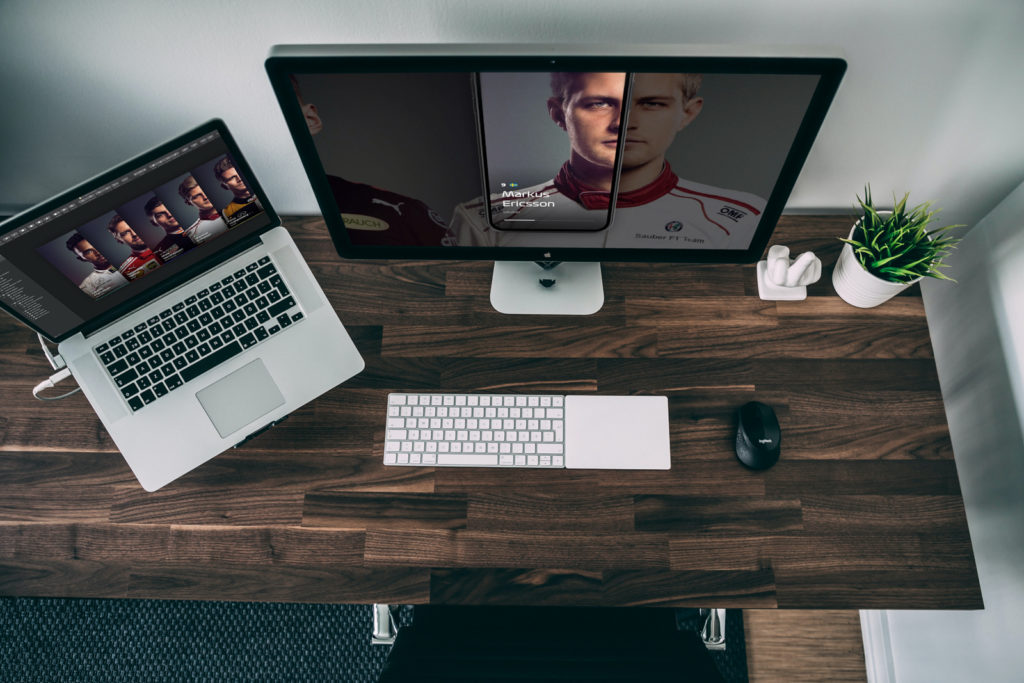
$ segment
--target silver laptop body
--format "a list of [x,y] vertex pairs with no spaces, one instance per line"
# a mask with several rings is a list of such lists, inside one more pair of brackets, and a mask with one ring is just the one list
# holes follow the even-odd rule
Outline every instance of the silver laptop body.
[[[286,417],[289,413],[361,371],[365,363],[289,235],[260,192],[255,193],[260,211],[196,249],[207,249],[198,268],[187,272],[187,279],[153,295],[134,297],[116,318],[58,340],[60,354],[143,487],[152,492]],[[228,140],[230,157],[240,166],[245,165],[222,123],[215,120],[196,131]],[[55,262],[65,256],[55,246],[47,253],[45,245],[35,250]],[[227,236],[257,219],[263,222],[232,240]],[[168,355],[173,347],[186,350],[182,357]],[[224,301],[238,301],[226,315]],[[145,373],[132,370],[141,359]],[[134,279],[121,287],[126,290],[138,284]],[[258,187],[246,167],[250,187]],[[137,357],[142,348],[148,349],[145,360]],[[175,262],[171,259],[158,267],[162,270]],[[244,313],[237,323],[231,316]],[[94,230],[97,242],[105,238]],[[230,289],[231,296],[216,296]],[[264,292],[277,300],[269,303]],[[208,304],[215,297],[219,305]]]

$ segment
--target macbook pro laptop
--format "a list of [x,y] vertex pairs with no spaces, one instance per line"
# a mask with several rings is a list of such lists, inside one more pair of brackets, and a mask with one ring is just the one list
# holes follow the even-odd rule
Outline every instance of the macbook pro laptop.
[[364,369],[364,362],[221,120],[213,120],[0,224],[0,306],[52,342],[145,490],[153,491],[286,417],[289,413]]

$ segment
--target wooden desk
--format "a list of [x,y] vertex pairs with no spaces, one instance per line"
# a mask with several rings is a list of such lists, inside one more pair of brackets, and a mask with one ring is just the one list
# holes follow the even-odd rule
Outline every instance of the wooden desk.
[[[338,259],[319,219],[292,219],[287,223],[368,363],[364,373],[295,412],[287,422],[151,495],[140,488],[81,394],[52,405],[35,402],[29,391],[49,370],[33,334],[4,316],[0,324],[0,595],[344,602],[760,607],[978,609],[982,601],[919,287],[874,310],[856,310],[833,295],[830,277],[848,218],[786,217],[772,239],[799,252],[812,248],[824,261],[825,275],[805,302],[763,302],[757,296],[753,266],[605,264],[606,304],[588,317],[514,317],[495,313],[488,304],[489,262],[344,262]],[[391,390],[652,393],[669,395],[674,463],[668,472],[560,471],[383,467],[382,458],[385,395]],[[734,411],[752,398],[774,405],[783,427],[783,459],[765,473],[748,471],[733,457]],[[177,424],[153,439],[173,439]]]

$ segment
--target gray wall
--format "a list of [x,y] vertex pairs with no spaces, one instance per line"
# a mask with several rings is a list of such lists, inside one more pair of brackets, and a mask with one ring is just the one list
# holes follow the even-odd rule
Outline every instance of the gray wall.
[[274,204],[284,213],[318,211],[261,64],[274,43],[438,42],[717,43],[747,45],[821,45],[843,49],[851,67],[791,199],[789,207],[851,207],[856,193],[870,180],[878,198],[910,190],[913,198],[937,200],[951,222],[974,222],[1024,178],[1024,135],[1020,134],[1020,112],[1024,110],[1024,88],[1017,87],[1024,49],[1018,30],[1024,23],[1024,4],[1016,0],[851,0],[825,3],[802,0],[763,3],[734,0],[654,0],[638,4],[611,0],[519,1],[426,0],[416,3],[387,0],[371,3],[328,0],[288,3],[254,0],[241,5],[210,0],[156,3],[104,0],[88,3],[38,3],[10,0],[0,10],[0,91],[5,96],[0,118],[0,207],[24,207],[213,116],[223,117],[233,129]]
[[950,273],[959,283],[925,282],[923,293],[985,608],[975,612],[894,611],[866,615],[865,623],[879,624],[874,637],[867,637],[866,652],[884,653],[877,659],[891,661],[877,669],[872,682],[931,683],[938,681],[1019,681],[1024,671],[1024,649],[1018,644],[1024,625],[1024,365],[1024,183],[972,230],[952,256]]

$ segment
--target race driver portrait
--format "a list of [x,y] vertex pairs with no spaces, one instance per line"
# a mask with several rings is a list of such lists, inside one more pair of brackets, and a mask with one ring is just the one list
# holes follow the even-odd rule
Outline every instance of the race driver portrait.
[[[459,246],[572,247],[747,249],[767,202],[757,195],[679,178],[666,160],[666,152],[674,145],[685,144],[685,135],[678,135],[702,113],[705,99],[699,94],[703,76],[696,74],[672,73],[637,73],[633,77],[613,218],[604,230],[587,232],[508,229],[507,218],[529,219],[532,211],[550,211],[554,205],[564,214],[608,211],[612,198],[616,149],[620,134],[622,100],[614,95],[623,92],[628,74],[578,72],[550,74],[551,93],[546,103],[549,119],[567,134],[570,147],[569,157],[550,181],[520,189],[531,201],[510,214],[501,192],[457,205],[449,227]],[[503,230],[493,228],[493,216],[501,214]]]

